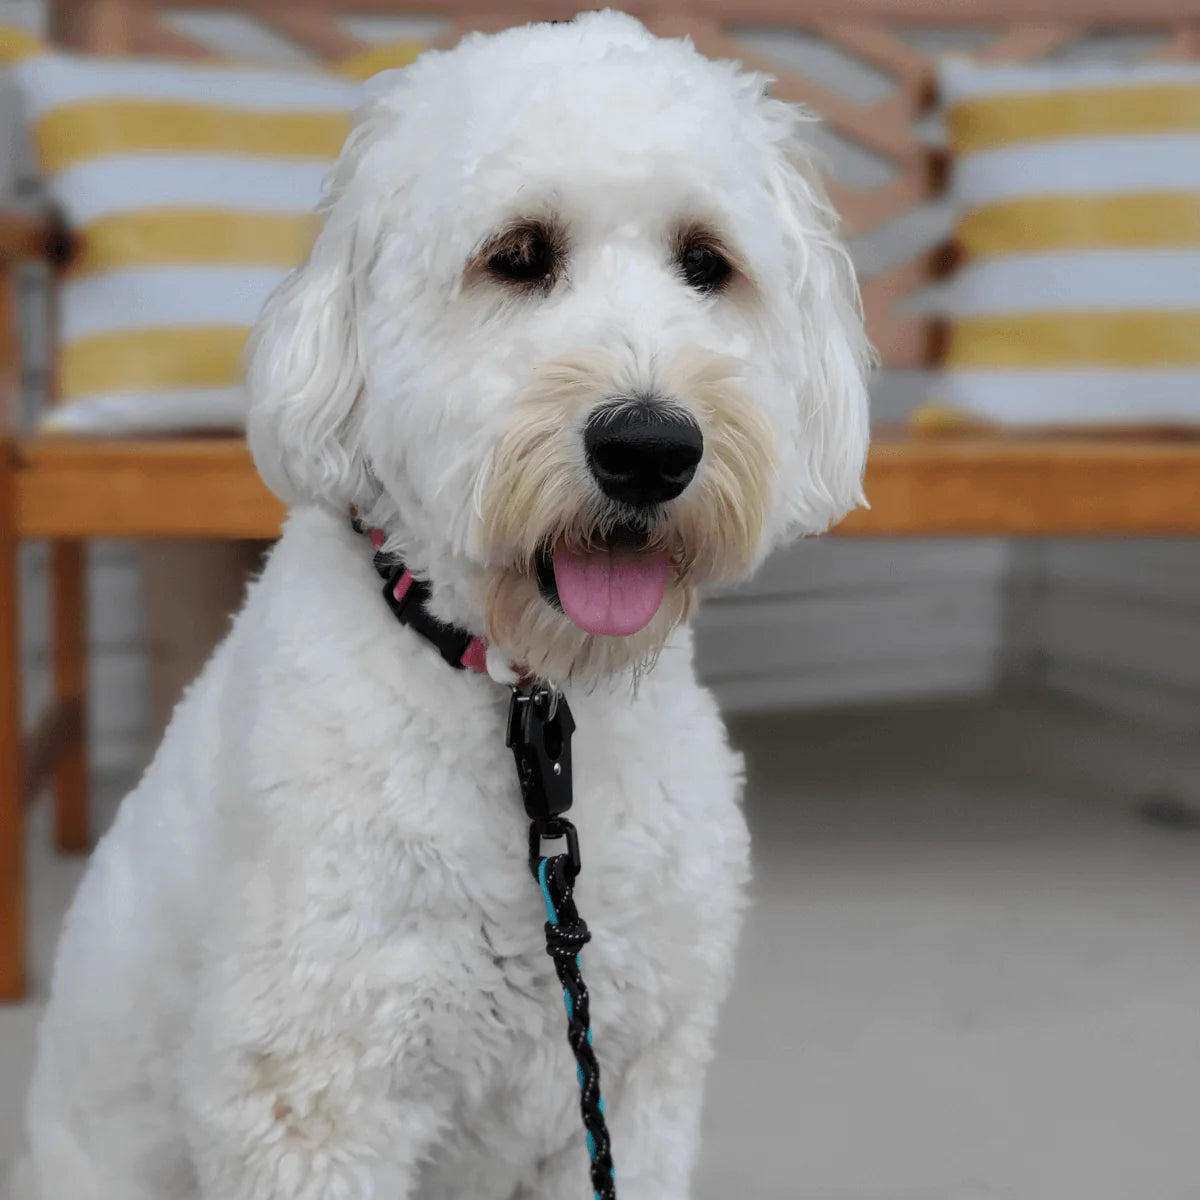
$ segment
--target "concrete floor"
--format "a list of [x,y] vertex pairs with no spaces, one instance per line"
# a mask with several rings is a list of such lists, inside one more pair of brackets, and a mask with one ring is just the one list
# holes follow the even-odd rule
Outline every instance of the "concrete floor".
[[[756,902],[743,944],[739,980],[724,1021],[707,1107],[705,1153],[697,1179],[698,1200],[1200,1200],[1200,826],[1168,807],[1156,823],[1138,814],[1136,803],[1164,785],[1200,779],[1186,747],[1146,742],[1123,728],[1065,709],[1006,702],[740,721],[733,732],[749,753],[757,860]],[[57,925],[81,867],[45,854],[44,816],[31,827],[35,981],[43,987]],[[38,1006],[0,1009],[0,1165],[14,1149]]]

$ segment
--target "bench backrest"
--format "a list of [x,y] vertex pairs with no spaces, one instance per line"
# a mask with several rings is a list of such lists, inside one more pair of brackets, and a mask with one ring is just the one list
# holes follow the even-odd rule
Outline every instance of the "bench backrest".
[[[1048,57],[1200,58],[1200,8],[1195,0],[635,0],[621,5],[663,36],[687,34],[709,56],[733,58],[777,76],[776,94],[812,106],[825,120],[827,149],[836,172],[829,185],[859,267],[869,330],[886,367],[911,368],[936,364],[941,341],[936,323],[899,312],[900,301],[941,274],[953,263],[952,216],[937,206],[946,176],[945,155],[922,122],[936,105],[936,58],[947,49],[967,48],[984,60],[1031,61]],[[489,31],[537,19],[566,19],[586,6],[566,0],[250,0],[52,0],[53,34],[58,43],[95,53],[212,56],[211,45],[169,23],[171,11],[242,14],[316,58],[342,58],[367,47],[347,17],[439,17],[433,44],[450,45],[469,30]]]

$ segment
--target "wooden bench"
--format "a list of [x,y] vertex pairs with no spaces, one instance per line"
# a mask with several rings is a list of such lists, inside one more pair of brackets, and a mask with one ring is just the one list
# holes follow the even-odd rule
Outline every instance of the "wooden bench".
[[[23,804],[54,779],[56,845],[67,851],[84,851],[89,839],[83,734],[86,726],[83,545],[92,538],[262,538],[276,535],[284,511],[260,483],[241,439],[187,438],[150,441],[69,440],[22,436],[0,413],[0,999],[17,999],[24,990],[22,840]],[[844,0],[662,0],[625,6],[662,34],[689,33],[706,54],[739,58],[779,76],[778,94],[812,104],[836,131],[894,164],[893,182],[865,193],[836,184],[831,188],[851,235],[866,233],[938,193],[944,166],[912,129],[933,101],[934,64],[895,34],[896,27],[921,24],[1000,27],[986,54],[995,59],[1035,59],[1098,26],[1160,31],[1167,57],[1200,56],[1200,14],[1192,0]],[[1200,441],[1166,437],[915,436],[878,430],[866,479],[872,508],[851,514],[838,531],[848,535],[1200,534]],[[438,40],[449,45],[468,29],[491,30],[534,18],[570,18],[580,6],[558,0],[434,0],[434,4],[393,0],[187,0],[186,9],[241,9],[322,57],[344,56],[364,46],[334,20],[339,13],[444,12],[449,24]],[[29,740],[20,736],[17,550],[23,540],[41,538],[52,544],[54,703]],[[209,51],[163,23],[161,0],[62,0],[52,6],[57,40],[95,53],[202,56]],[[863,107],[742,47],[729,31],[734,24],[785,27],[813,33],[893,76],[898,86],[880,103]],[[868,324],[886,367],[936,366],[939,338],[935,325],[897,313],[897,302],[946,268],[946,248],[937,246],[863,282]],[[50,227],[37,219],[0,220],[0,364],[10,414],[19,361],[13,319],[15,270],[25,260],[53,256],[57,249]]]

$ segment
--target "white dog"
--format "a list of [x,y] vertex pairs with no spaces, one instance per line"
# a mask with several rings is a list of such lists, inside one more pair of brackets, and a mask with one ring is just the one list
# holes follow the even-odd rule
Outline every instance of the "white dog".
[[527,865],[527,826],[504,733],[509,690],[485,675],[454,670],[383,602],[368,542],[349,527],[351,504],[429,588],[435,616],[487,639],[493,675],[513,664],[562,687],[575,711],[575,818],[585,859],[576,897],[594,938],[583,953],[621,1200],[685,1200],[697,1151],[703,1080],[719,1004],[728,985],[748,865],[739,770],[710,695],[695,683],[687,619],[702,588],[743,578],[785,537],[822,530],[859,501],[867,434],[864,339],[853,275],[797,133],[805,114],[765,96],[765,79],[648,33],[630,17],[604,13],[468,41],[375,81],[331,179],[316,248],[268,303],[252,350],[250,438],[260,471],[294,513],[231,633],[179,707],[158,755],[98,849],[65,928],[32,1092],[26,1194],[47,1200],[581,1200],[592,1195],[561,993],[544,947],[544,909]]

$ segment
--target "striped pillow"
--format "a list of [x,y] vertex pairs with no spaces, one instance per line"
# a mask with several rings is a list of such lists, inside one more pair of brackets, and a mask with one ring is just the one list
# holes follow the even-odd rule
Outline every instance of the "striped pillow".
[[943,65],[942,85],[954,166],[950,192],[958,211],[957,235],[965,261],[943,297],[949,323],[944,375],[939,378],[938,399],[950,408],[993,421],[1019,425],[1162,426],[1200,422],[1200,68],[1189,64],[984,66],[955,61]]
[[243,343],[267,294],[305,255],[317,228],[313,214],[323,180],[349,129],[349,114],[360,98],[360,69],[404,65],[420,51],[412,42],[377,49],[347,65],[346,77],[330,71],[75,57],[13,39],[5,45],[32,134],[34,152],[53,200],[78,238],[79,250],[59,294],[58,403],[45,415],[44,426],[53,431],[99,433],[169,432],[242,427],[245,407],[238,366]]

